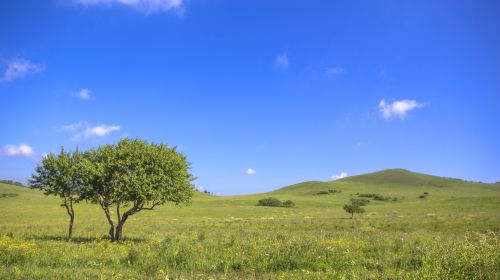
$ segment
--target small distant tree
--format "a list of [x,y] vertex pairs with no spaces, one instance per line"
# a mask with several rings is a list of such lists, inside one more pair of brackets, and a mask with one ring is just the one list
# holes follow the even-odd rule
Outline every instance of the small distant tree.
[[[99,204],[104,212],[110,226],[109,234],[112,241],[118,241],[122,239],[123,226],[129,217],[143,210],[152,210],[157,206],[170,202],[176,205],[183,204],[189,204],[194,193],[191,182],[194,178],[189,172],[190,165],[187,161],[185,156],[177,152],[176,148],[170,148],[163,144],[155,144],[140,140],[126,138],[113,145],[106,145],[86,152],[85,156],[88,160],[85,168],[88,173],[88,182],[89,187],[85,196],[89,198],[94,202]],[[116,210],[116,219],[112,217],[112,209]]]
[[44,192],[45,195],[52,195],[60,197],[62,201],[61,206],[65,208],[69,218],[68,241],[72,239],[72,234],[75,217],[74,205],[82,200],[83,184],[85,176],[81,168],[84,160],[78,149],[72,153],[66,152],[62,147],[59,154],[50,154],[42,158],[40,165],[36,167],[35,172],[31,177],[29,181],[29,186],[33,189],[38,189]]
[[278,207],[282,206],[282,202],[278,199],[273,197],[269,197],[265,198],[258,200],[257,206],[263,206]]
[[343,207],[346,212],[351,214],[351,219],[353,218],[355,213],[356,213],[360,214],[365,212],[364,208],[363,208],[358,204],[347,204]]
[[292,208],[296,205],[295,204],[292,200],[287,200],[282,203],[282,207],[285,207]]
[[362,198],[357,198],[359,199],[353,198],[350,199],[352,205],[366,206],[370,201],[370,200]]

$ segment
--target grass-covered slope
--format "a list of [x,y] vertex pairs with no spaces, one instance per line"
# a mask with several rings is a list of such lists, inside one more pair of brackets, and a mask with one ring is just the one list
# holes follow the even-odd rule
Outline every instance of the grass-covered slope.
[[[45,197],[40,191],[0,183],[0,279],[210,279],[452,279],[500,279],[500,184],[482,184],[409,172],[405,170],[387,170],[328,182],[305,182],[267,193],[237,196],[214,196],[197,192],[189,207],[166,205],[152,211],[143,211],[131,217],[124,227],[125,243],[111,244],[107,238],[108,224],[102,211],[97,205],[81,203],[76,206],[76,217],[73,242],[65,242],[68,218],[57,197]],[[398,200],[378,201],[371,198],[364,214],[353,219],[341,208],[352,199],[364,193],[373,193]],[[257,200],[271,196],[284,200],[291,199],[297,205],[293,208],[255,206]],[[329,190],[341,190],[327,195],[316,195]],[[429,194],[423,198],[418,198],[425,192]]]
[[283,194],[306,195],[322,191],[334,189],[343,189],[352,192],[378,192],[392,194],[396,193],[403,194],[417,194],[422,191],[433,192],[437,191],[437,194],[444,195],[449,194],[462,196],[487,195],[489,191],[496,192],[500,192],[500,183],[493,184],[470,182],[452,178],[441,177],[411,172],[403,169],[390,169],[377,172],[343,178],[339,180],[326,182],[316,181],[305,182],[285,187],[274,191],[275,194]]

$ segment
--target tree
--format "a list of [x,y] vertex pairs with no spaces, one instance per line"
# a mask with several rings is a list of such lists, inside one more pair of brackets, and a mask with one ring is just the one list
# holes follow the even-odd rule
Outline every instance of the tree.
[[265,198],[258,200],[257,206],[263,206],[278,207],[282,206],[282,202],[278,199],[273,197],[269,197]]
[[[190,165],[186,160],[185,156],[177,152],[175,148],[170,148],[163,144],[155,144],[140,140],[126,138],[113,145],[106,145],[86,152],[85,156],[88,160],[85,169],[88,173],[88,187],[85,197],[99,204],[104,212],[110,226],[109,234],[112,241],[120,241],[122,237],[123,226],[129,217],[143,210],[153,210],[156,206],[171,202],[176,205],[183,204],[189,204],[194,192],[191,182],[194,178],[188,171]],[[112,216],[112,208],[116,209],[116,221]]]
[[287,200],[282,203],[282,207],[287,207],[291,208],[295,207],[295,203],[291,200]]
[[82,200],[83,184],[85,175],[82,171],[82,165],[84,160],[81,153],[77,150],[72,153],[65,152],[62,147],[60,153],[56,155],[52,153],[42,158],[41,164],[36,167],[35,172],[29,180],[29,186],[34,189],[43,190],[45,195],[50,195],[59,196],[62,201],[61,206],[65,208],[69,217],[68,242],[72,237],[72,233],[75,216],[74,205]]
[[351,214],[351,219],[352,219],[355,213],[363,213],[365,212],[364,208],[363,208],[358,204],[346,204],[345,206],[344,204],[344,209],[346,212]]
[[350,200],[352,205],[366,206],[370,201],[370,200],[362,198],[360,199],[355,198],[351,198]]

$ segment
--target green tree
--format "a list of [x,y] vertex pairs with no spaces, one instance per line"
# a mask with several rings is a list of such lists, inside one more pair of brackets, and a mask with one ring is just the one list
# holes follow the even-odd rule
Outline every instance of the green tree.
[[[191,182],[194,178],[189,172],[190,164],[186,161],[186,157],[178,152],[174,148],[170,148],[163,144],[155,144],[140,140],[126,138],[113,145],[106,145],[86,152],[85,156],[88,160],[85,169],[89,173],[88,182],[89,187],[85,196],[90,198],[94,202],[99,204],[104,212],[110,226],[109,235],[114,242],[122,239],[123,226],[129,217],[143,210],[153,210],[156,206],[171,202],[176,205],[183,204],[189,204],[194,192]],[[113,217],[112,209],[115,209],[116,221]]]
[[287,200],[282,203],[282,207],[287,207],[291,208],[295,207],[295,203],[291,200]]
[[59,196],[62,201],[61,206],[65,208],[69,217],[68,242],[72,237],[73,226],[75,217],[74,205],[82,200],[82,196],[85,176],[81,168],[84,160],[81,153],[77,150],[71,153],[65,151],[62,147],[59,154],[50,154],[43,157],[40,164],[36,167],[35,172],[31,177],[29,181],[29,188],[43,190],[45,195],[52,195]]
[[357,214],[363,213],[365,212],[364,208],[360,207],[362,206],[358,204],[347,204],[343,207],[346,212],[351,214],[351,220],[356,212]]
[[370,201],[370,200],[362,198],[360,199],[355,198],[351,198],[350,200],[352,205],[366,206]]
[[269,197],[265,198],[258,200],[257,206],[263,206],[278,207],[282,206],[282,202],[278,199],[273,197]]

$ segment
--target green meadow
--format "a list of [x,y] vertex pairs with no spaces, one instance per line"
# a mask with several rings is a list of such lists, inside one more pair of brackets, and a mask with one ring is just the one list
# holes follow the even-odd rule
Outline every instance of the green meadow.
[[[124,226],[124,242],[112,243],[108,238],[108,224],[100,206],[82,202],[76,206],[76,216],[73,241],[66,242],[68,217],[58,198],[44,196],[41,192],[13,185],[0,183],[0,279],[500,279],[500,184],[475,183],[415,173],[404,170],[387,170],[328,182],[306,182],[279,189],[269,193],[235,196],[215,196],[203,193],[196,193],[190,206],[178,207],[168,204],[153,211],[143,211],[131,217]],[[365,194],[377,194],[385,199],[379,200],[370,197],[363,214],[355,214],[353,219],[342,207],[351,200]],[[273,197],[283,200],[291,200],[296,204],[294,208],[256,206],[258,199]]]

